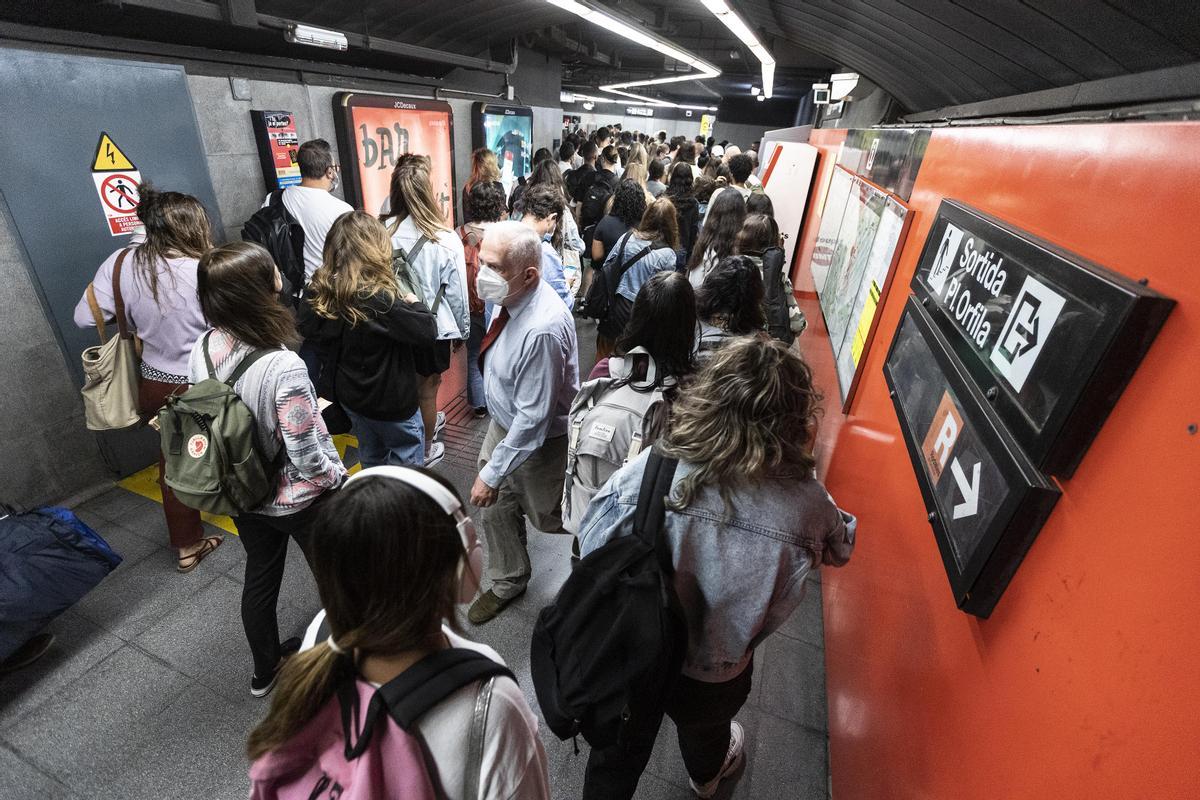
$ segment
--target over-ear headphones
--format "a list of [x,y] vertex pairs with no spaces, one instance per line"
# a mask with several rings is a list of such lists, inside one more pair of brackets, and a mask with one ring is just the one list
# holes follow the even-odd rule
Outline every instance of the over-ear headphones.
[[444,512],[455,520],[463,549],[463,557],[459,562],[457,576],[459,603],[471,602],[479,588],[482,574],[482,550],[472,518],[465,513],[463,505],[453,493],[435,479],[412,468],[388,465],[364,469],[349,478],[343,486],[347,486],[366,477],[380,477],[399,481],[417,490],[438,504]]

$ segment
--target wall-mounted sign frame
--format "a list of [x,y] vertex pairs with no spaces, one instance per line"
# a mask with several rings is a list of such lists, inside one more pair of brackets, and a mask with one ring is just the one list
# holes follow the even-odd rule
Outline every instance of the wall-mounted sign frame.
[[511,195],[512,189],[519,179],[528,176],[532,170],[533,118],[533,108],[501,104],[477,102],[473,104],[473,120],[474,146],[490,148],[496,155],[501,172],[501,182],[504,187],[506,197]]
[[839,166],[834,169],[823,210],[816,246],[810,264],[819,301],[834,354],[843,412],[849,412],[861,375],[864,356],[872,344],[878,323],[877,310],[883,303],[893,282],[895,270],[911,220],[908,206],[895,196]]
[[982,618],[989,616],[1057,501],[1060,491],[1037,469],[1003,425],[937,329],[934,321],[916,299],[910,297],[891,345],[883,371],[958,608]]
[[926,242],[911,284],[972,381],[991,402],[996,413],[1034,463],[1049,474],[1071,476],[1176,303],[1142,285],[960,203],[944,199]]
[[299,145],[296,116],[292,111],[251,110],[251,115],[254,134],[265,184],[269,191],[301,183],[301,175],[297,160],[297,153]]
[[410,153],[428,155],[431,160],[431,176],[435,199],[441,207],[448,225],[454,227],[456,188],[454,172],[453,113],[447,102],[385,95],[340,92],[333,96],[333,110],[347,198],[355,206],[371,213],[379,213],[388,199],[392,169],[401,155]]

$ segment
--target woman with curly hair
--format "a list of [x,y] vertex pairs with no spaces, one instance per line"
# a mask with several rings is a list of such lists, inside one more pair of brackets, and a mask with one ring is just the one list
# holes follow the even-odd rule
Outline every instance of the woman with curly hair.
[[[674,567],[672,582],[688,627],[687,647],[680,676],[657,707],[633,709],[619,745],[590,752],[583,793],[583,800],[631,798],[652,752],[663,713],[672,718],[692,788],[700,798],[712,798],[722,780],[737,770],[743,759],[745,731],[733,720],[750,695],[755,649],[787,620],[803,599],[807,573],[823,565],[840,566],[849,561],[857,521],[838,508],[814,475],[813,444],[821,397],[813,385],[812,371],[798,353],[775,341],[743,336],[717,352],[673,406],[668,434],[654,447],[664,458],[678,460],[662,526]],[[580,527],[583,558],[615,538],[633,535],[639,492],[651,453],[649,448],[616,472],[593,499]]]
[[711,352],[721,347],[731,338],[758,333],[764,329],[766,321],[763,309],[764,289],[760,270],[753,260],[744,256],[730,256],[720,261],[708,275],[696,294],[697,314],[699,321],[698,358],[707,359]]
[[634,181],[622,181],[617,187],[613,196],[611,210],[596,226],[593,235],[591,254],[593,265],[597,267],[602,265],[618,239],[639,223],[647,207],[645,190]]

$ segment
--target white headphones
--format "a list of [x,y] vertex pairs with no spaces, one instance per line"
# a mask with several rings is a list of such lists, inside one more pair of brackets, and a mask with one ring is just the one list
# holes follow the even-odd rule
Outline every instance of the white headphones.
[[471,601],[479,589],[482,573],[482,550],[472,518],[466,514],[462,504],[448,489],[436,480],[412,468],[399,466],[377,466],[362,470],[349,478],[343,486],[347,486],[365,477],[381,477],[399,481],[419,491],[437,503],[446,514],[455,520],[463,549],[463,557],[459,562],[457,575],[459,604]]

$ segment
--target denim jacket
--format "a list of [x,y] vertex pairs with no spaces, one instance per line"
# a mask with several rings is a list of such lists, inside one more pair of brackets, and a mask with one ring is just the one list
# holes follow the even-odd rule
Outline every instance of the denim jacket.
[[[718,489],[706,485],[682,512],[667,510],[664,524],[675,568],[674,585],[688,623],[688,643],[683,674],[698,680],[723,683],[740,675],[758,645],[785,622],[804,597],[805,578],[811,569],[824,565],[841,566],[847,562],[854,546],[856,518],[839,509],[818,480],[766,479],[751,485],[736,487],[730,491],[731,506],[727,511]],[[584,556],[614,538],[632,533],[633,519],[649,449],[617,471],[593,498],[579,530]],[[695,467],[681,461],[675,475],[675,486]]]

